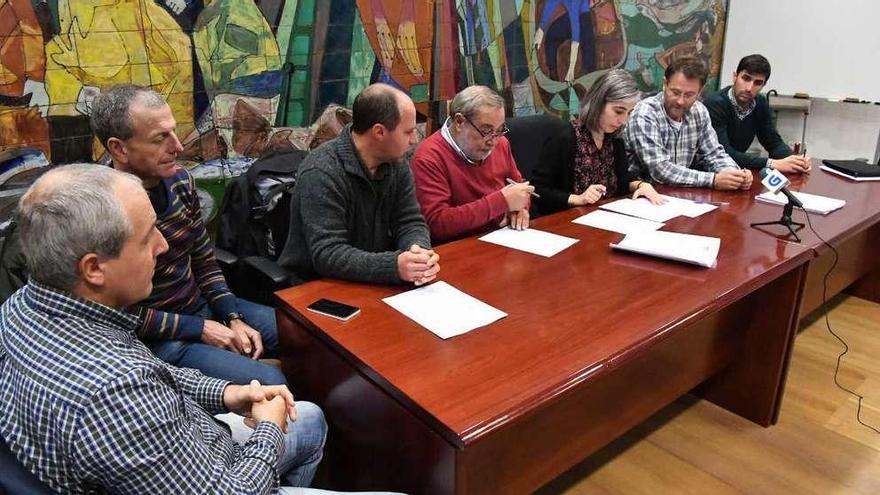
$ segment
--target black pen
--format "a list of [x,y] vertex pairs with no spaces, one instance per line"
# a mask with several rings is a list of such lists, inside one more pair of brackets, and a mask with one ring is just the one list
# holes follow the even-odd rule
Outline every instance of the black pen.
[[[506,178],[507,183],[510,185],[514,185],[519,184],[519,183],[510,178]],[[529,193],[532,194],[530,195],[536,198],[541,198],[539,197],[541,196],[533,191]]]

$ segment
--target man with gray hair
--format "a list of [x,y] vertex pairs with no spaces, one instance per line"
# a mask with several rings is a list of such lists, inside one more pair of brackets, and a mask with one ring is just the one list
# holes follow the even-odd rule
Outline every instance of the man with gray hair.
[[445,242],[507,225],[519,231],[528,227],[530,197],[535,188],[525,182],[515,163],[506,134],[504,99],[486,86],[471,86],[458,93],[449,105],[449,117],[440,130],[425,140],[418,146],[412,162],[417,197],[429,226],[433,242]]
[[[29,271],[29,282],[6,301],[0,312],[0,436],[21,464],[55,492],[198,493],[208,490],[225,493],[265,493],[277,485],[277,477],[295,486],[308,486],[321,459],[327,427],[320,409],[312,403],[295,401],[286,386],[237,385],[161,362],[134,335],[139,319],[122,310],[150,295],[157,258],[168,250],[168,244],[157,228],[157,218],[139,179],[132,175],[90,163],[55,168],[38,179],[21,199],[18,216],[21,241]],[[228,428],[211,415],[231,412]],[[234,442],[229,427],[243,439]]]
[[274,310],[236,297],[229,289],[216,261],[203,219],[194,180],[188,172],[177,164],[176,156],[183,148],[175,133],[176,122],[169,106],[159,94],[147,88],[130,85],[118,85],[96,97],[92,104],[91,123],[93,131],[108,151],[115,169],[132,173],[142,180],[157,218],[157,227],[169,244],[168,251],[158,257],[151,294],[130,309],[142,319],[137,334],[159,358],[177,366],[195,368],[210,376],[245,385],[255,378],[263,384],[283,384],[287,381],[279,369],[256,359],[273,356],[277,350],[277,330]]

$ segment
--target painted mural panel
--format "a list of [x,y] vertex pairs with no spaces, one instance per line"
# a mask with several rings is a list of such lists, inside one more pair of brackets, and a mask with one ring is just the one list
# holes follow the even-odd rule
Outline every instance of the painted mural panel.
[[181,156],[195,167],[205,163],[204,177],[228,177],[247,167],[260,154],[280,147],[306,147],[316,129],[311,126],[329,104],[350,105],[355,94],[371,82],[383,81],[407,91],[416,103],[420,120],[431,128],[445,117],[445,102],[469,84],[485,84],[498,90],[509,102],[509,114],[551,113],[568,118],[576,112],[578,98],[599,74],[619,66],[631,71],[645,91],[659,90],[665,67],[676,57],[694,53],[710,64],[713,88],[720,67],[727,3],[723,0],[0,0],[0,158],[26,146],[55,163],[101,158],[104,152],[88,131],[89,102],[101,91],[117,83],[149,84],[167,98],[178,121],[178,132],[187,149]]

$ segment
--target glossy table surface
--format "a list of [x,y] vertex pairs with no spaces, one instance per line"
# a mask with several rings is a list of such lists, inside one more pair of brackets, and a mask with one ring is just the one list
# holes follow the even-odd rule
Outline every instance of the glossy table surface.
[[[717,267],[708,269],[611,250],[608,244],[619,241],[623,235],[570,223],[572,219],[596,207],[574,209],[535,220],[531,227],[579,239],[574,245],[550,259],[502,247],[471,238],[436,247],[441,256],[441,279],[508,314],[508,318],[449,340],[440,339],[380,301],[407,288],[320,280],[277,293],[294,317],[318,337],[455,446],[466,446],[545,404],[579,384],[638,357],[677,328],[729,304],[809,260],[822,243],[807,229],[800,231],[803,243],[789,242],[782,227],[752,228],[749,223],[778,219],[783,208],[756,202],[753,197],[763,190],[757,180],[750,191],[723,192],[697,189],[661,188],[663,193],[686,198],[731,203],[694,219],[679,217],[668,222],[662,230],[721,237]],[[815,168],[812,174],[792,178],[792,189],[846,199],[847,206],[827,216],[811,215],[812,224],[825,239],[836,243],[880,221],[880,182],[854,183]],[[346,323],[305,311],[304,307],[322,296],[360,307],[362,314]],[[795,220],[804,221],[802,212],[795,212]]]

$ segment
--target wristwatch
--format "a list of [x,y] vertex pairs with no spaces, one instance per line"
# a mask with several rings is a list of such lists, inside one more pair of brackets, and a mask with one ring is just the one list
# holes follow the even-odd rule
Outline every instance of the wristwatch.
[[226,315],[225,320],[226,325],[229,326],[230,323],[235,320],[241,320],[242,322],[246,322],[242,314],[237,312],[231,312]]

